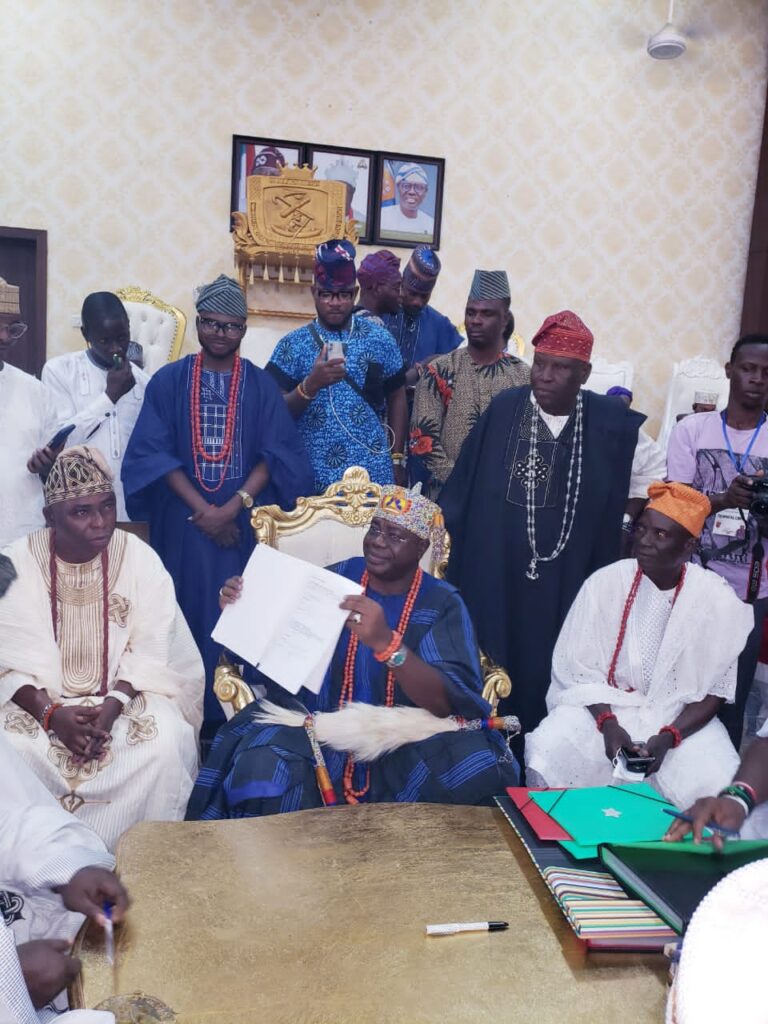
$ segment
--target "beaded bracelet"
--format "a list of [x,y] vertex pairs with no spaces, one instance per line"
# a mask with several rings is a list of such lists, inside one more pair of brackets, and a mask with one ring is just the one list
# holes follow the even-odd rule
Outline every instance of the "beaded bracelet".
[[50,732],[50,723],[53,713],[59,708],[63,707],[63,704],[59,702],[49,702],[43,710],[41,718],[41,724],[44,732]]
[[751,812],[749,806],[743,798],[734,794],[726,792],[721,792],[718,797],[729,799],[739,804],[742,808],[746,817],[748,817]]
[[605,723],[610,720],[616,720],[617,718],[616,714],[611,711],[604,711],[599,714],[596,720],[596,726],[598,731],[602,734]]
[[393,630],[391,640],[388,646],[382,652],[374,652],[374,657],[378,662],[383,663],[387,662],[400,648],[402,644],[402,635],[397,631]]
[[756,790],[749,784],[740,780],[733,780],[731,785],[745,791],[747,795],[751,798],[755,806],[759,803]]
[[681,731],[675,725],[664,725],[659,731],[659,735],[666,733],[670,734],[673,739],[673,748],[677,747],[681,744],[683,739]]
[[753,799],[752,792],[742,786],[738,784],[731,784],[720,791],[719,796],[727,796],[736,799],[744,804],[748,815],[756,806],[756,800]]

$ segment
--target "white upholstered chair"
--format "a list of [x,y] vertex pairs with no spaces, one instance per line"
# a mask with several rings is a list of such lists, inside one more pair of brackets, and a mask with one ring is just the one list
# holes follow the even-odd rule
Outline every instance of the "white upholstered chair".
[[118,289],[116,293],[123,303],[128,314],[132,340],[142,345],[144,356],[144,369],[148,374],[152,374],[163,365],[179,358],[183,344],[186,326],[186,316],[181,310],[164,302],[148,291],[134,286]]
[[[333,484],[321,495],[298,499],[295,510],[287,512],[274,505],[253,508],[251,522],[258,541],[316,565],[323,566],[362,555],[364,536],[380,500],[381,487],[371,481],[366,470],[361,467],[349,467],[340,481]],[[255,698],[231,662],[222,660],[215,674],[214,690],[228,716],[240,710]],[[508,674],[481,656],[485,683],[483,694],[495,709],[498,701],[511,693],[511,683]],[[444,572],[450,543],[447,532],[443,531],[442,541],[429,547],[420,563],[423,569],[441,578]]]
[[593,359],[591,372],[584,388],[603,395],[612,387],[621,386],[631,390],[634,372],[632,364],[627,361],[611,362],[601,357]]
[[658,438],[659,444],[665,452],[670,434],[677,421],[677,416],[683,413],[691,413],[695,394],[700,391],[717,395],[717,409],[723,409],[728,403],[729,385],[723,365],[716,360],[702,356],[698,356],[674,363],[668,390],[664,415]]

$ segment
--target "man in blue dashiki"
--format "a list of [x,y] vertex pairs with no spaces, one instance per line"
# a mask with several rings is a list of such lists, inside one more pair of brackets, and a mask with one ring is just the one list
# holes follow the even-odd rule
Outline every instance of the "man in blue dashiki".
[[201,652],[206,668],[205,721],[202,733],[210,735],[225,718],[211,687],[220,649],[210,635],[219,615],[218,592],[225,579],[242,570],[256,542],[250,524],[250,510],[254,504],[277,504],[290,509],[298,496],[312,493],[312,476],[308,458],[279,390],[269,375],[238,354],[246,328],[247,308],[242,290],[235,280],[223,275],[200,289],[196,304],[199,353],[161,367],[148,383],[143,404],[123,460],[122,475],[129,517],[150,523],[150,540],[174,581],[178,602]]
[[[391,333],[373,319],[352,315],[356,289],[355,248],[347,241],[331,240],[317,247],[312,290],[317,316],[311,323],[293,331],[279,341],[266,367],[282,389],[288,408],[296,421],[314,469],[315,492],[321,493],[331,484],[340,479],[347,468],[357,465],[366,469],[374,483],[385,484],[405,481],[408,416],[402,358]],[[386,408],[386,425],[379,415]]]
[[441,263],[435,251],[429,245],[419,245],[414,251],[403,272],[401,291],[401,308],[399,312],[383,316],[384,324],[390,329],[400,348],[406,370],[406,387],[414,389],[423,369],[423,365],[433,357],[451,352],[461,344],[461,335],[448,318],[429,305],[430,299],[441,269]]
[[[346,597],[341,607],[351,612],[318,695],[301,690],[298,698],[309,711],[333,711],[351,701],[381,706],[422,707],[439,717],[458,715],[470,720],[487,717],[491,709],[482,696],[482,676],[474,633],[466,608],[456,588],[423,572],[418,566],[441,520],[437,506],[417,492],[387,485],[364,541],[364,555],[330,567],[333,572],[365,585],[365,594]],[[419,742],[408,743],[370,763],[353,763],[347,754],[323,744],[323,753],[337,802],[421,802],[482,805],[518,782],[518,767],[500,733],[482,730],[441,733]],[[220,729],[188,805],[187,820],[247,817],[320,807],[324,804],[316,782],[312,749],[305,729],[254,722],[251,704]],[[222,605],[238,600],[243,581],[231,578],[222,588]],[[269,700],[291,700],[285,692],[266,679]]]

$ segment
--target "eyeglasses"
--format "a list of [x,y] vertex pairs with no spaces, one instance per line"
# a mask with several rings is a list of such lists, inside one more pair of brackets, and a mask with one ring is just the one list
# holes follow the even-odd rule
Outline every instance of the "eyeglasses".
[[325,290],[317,290],[317,297],[323,301],[331,303],[334,302],[341,302],[354,301],[354,290],[334,292]]
[[223,334],[231,338],[237,338],[243,335],[247,326],[243,324],[225,323],[200,316],[198,319],[198,327],[203,333],[216,335]]
[[376,539],[381,538],[389,545],[399,547],[404,544],[410,539],[406,536],[386,532],[375,522],[370,525],[368,532],[369,536]]
[[[18,321],[5,326],[8,339],[14,341],[20,339],[25,334],[28,329],[28,324]],[[3,325],[0,325],[0,330],[2,330]]]
[[423,184],[403,181],[399,183],[399,187],[402,192],[412,192],[418,195],[425,195],[427,191],[427,186]]

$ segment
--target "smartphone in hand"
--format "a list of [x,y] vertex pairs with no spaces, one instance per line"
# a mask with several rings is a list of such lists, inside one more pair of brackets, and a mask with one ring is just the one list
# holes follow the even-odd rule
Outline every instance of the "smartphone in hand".
[[327,343],[326,352],[326,360],[329,361],[335,359],[345,359],[345,347],[343,341],[331,341]]
[[46,447],[55,450],[62,447],[64,443],[69,436],[75,429],[75,424],[71,424],[61,428],[47,444]]

